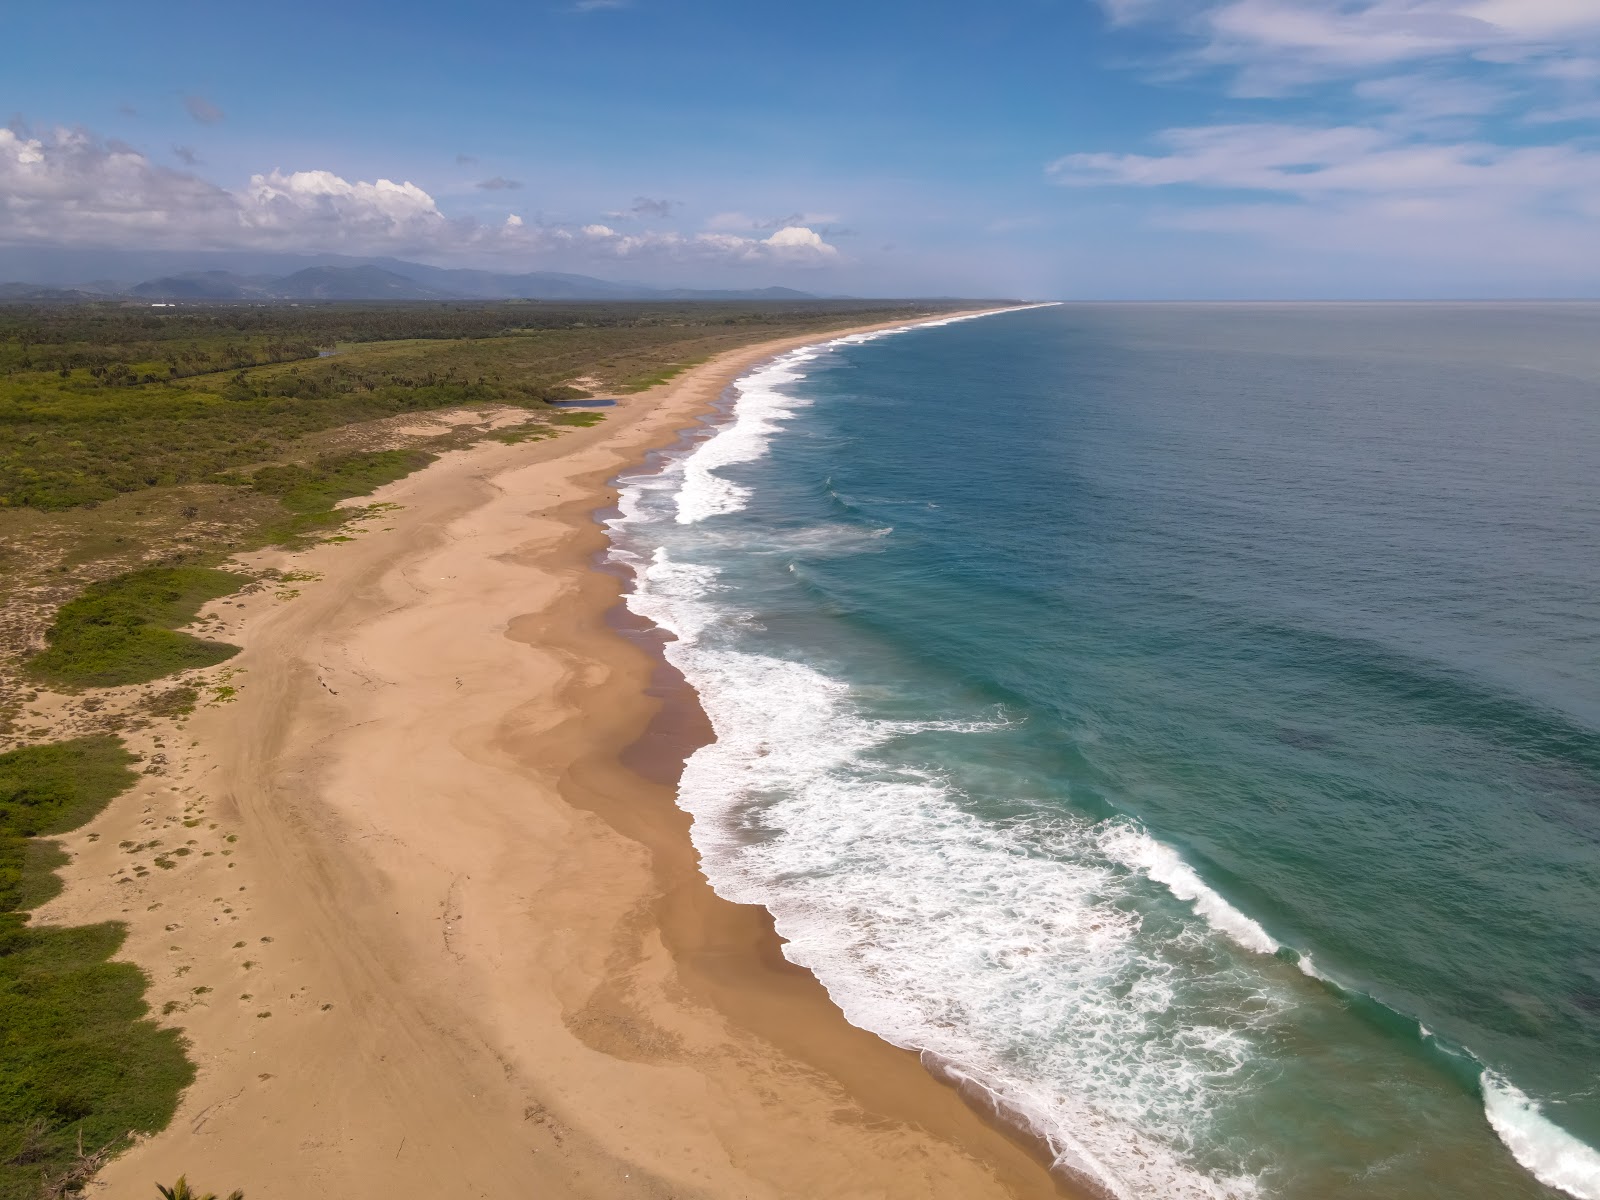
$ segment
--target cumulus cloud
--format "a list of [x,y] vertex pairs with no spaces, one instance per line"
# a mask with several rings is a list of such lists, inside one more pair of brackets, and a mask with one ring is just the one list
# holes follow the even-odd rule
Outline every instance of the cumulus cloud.
[[478,189],[491,191],[506,190],[517,190],[523,186],[522,182],[498,176],[480,182],[475,185]]
[[552,256],[579,259],[656,259],[715,265],[775,264],[789,266],[823,266],[837,260],[839,251],[809,227],[783,227],[764,238],[716,232],[688,234],[665,230],[626,234],[608,226],[529,225],[513,213],[498,225],[445,214],[427,191],[411,182],[348,180],[327,170],[260,172],[238,190],[225,189],[192,173],[159,165],[132,147],[73,129],[37,134],[24,129],[0,128],[0,241],[76,245],[194,248],[240,248],[361,253],[410,253],[447,258],[516,256],[526,261]]
[[198,94],[190,94],[184,96],[182,101],[185,109],[193,119],[202,124],[214,124],[223,120],[225,113],[208,99]]
[[621,258],[647,256],[683,261],[716,261],[728,264],[777,264],[802,267],[827,266],[839,260],[839,250],[812,229],[796,226],[781,228],[764,239],[711,231],[689,234],[670,231],[649,231],[633,234],[620,232],[604,224],[589,224],[577,231],[590,248]]

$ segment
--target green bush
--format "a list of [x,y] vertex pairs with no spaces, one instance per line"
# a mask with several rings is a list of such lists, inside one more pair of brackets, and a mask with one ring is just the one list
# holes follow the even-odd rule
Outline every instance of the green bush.
[[145,682],[177,671],[213,665],[237,654],[237,647],[176,632],[175,627],[189,622],[206,601],[235,592],[248,578],[236,573],[196,567],[147,568],[89,586],[81,596],[61,607],[46,636],[47,648],[27,661],[27,672],[35,679],[58,684],[101,687]]

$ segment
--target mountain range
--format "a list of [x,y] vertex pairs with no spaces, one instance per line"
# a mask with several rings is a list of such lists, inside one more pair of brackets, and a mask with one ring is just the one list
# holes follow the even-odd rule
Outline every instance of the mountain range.
[[516,299],[543,300],[807,300],[816,296],[790,288],[730,289],[661,288],[557,272],[502,273],[485,270],[443,268],[393,259],[327,258],[285,273],[269,269],[280,264],[263,255],[260,262],[228,263],[193,270],[181,257],[169,263],[174,268],[135,282],[127,278],[105,278],[106,268],[162,269],[160,255],[84,256],[86,252],[64,252],[43,259],[36,253],[0,250],[0,279],[10,274],[29,277],[33,282],[0,283],[0,300],[69,302],[123,298],[161,302],[367,301],[372,300],[425,301]]

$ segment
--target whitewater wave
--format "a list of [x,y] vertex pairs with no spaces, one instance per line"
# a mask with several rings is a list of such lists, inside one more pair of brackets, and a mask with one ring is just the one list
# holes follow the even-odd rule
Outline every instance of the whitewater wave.
[[1580,1200],[1600,1200],[1600,1153],[1546,1118],[1537,1103],[1506,1080],[1492,1072],[1485,1071],[1482,1080],[1485,1111],[1491,1125],[1519,1163],[1543,1183]]
[[1001,726],[1004,720],[879,721],[864,716],[852,705],[848,686],[804,664],[728,648],[715,569],[676,561],[658,548],[643,571],[630,606],[676,636],[666,653],[696,688],[718,738],[691,756],[680,783],[680,802],[694,817],[693,836],[707,876],[721,896],[769,908],[792,960],[813,970],[852,1023],[933,1058],[1048,1140],[1063,1168],[1093,1177],[1113,1195],[1238,1200],[1259,1194],[1254,1180],[1238,1173],[1195,1169],[1212,1115],[1248,1085],[1254,1051],[1250,1023],[1228,1019],[1238,985],[1221,972],[1205,994],[1176,999],[1178,965],[1142,934],[1143,919],[1125,902],[1137,879],[1104,859],[1090,823],[1063,818],[1014,830],[972,816],[948,780],[874,755],[897,739],[929,732],[968,735]]
[[[781,389],[806,377],[799,368],[834,347],[860,344],[916,329],[944,326],[993,314],[967,314],[886,329],[850,334],[781,354],[735,381],[732,388],[736,396],[737,419],[726,425],[682,460],[681,484],[676,497],[676,522],[685,525],[742,510],[748,502],[749,490],[717,473],[722,468],[758,460],[766,455],[772,437],[779,429],[783,420],[808,403]],[[1051,305],[1031,305],[1005,311],[1014,311]]]
[[1145,831],[1130,823],[1111,823],[1100,837],[1101,848],[1109,855],[1164,885],[1179,899],[1193,904],[1194,910],[1214,928],[1245,949],[1268,955],[1276,954],[1281,947],[1258,923],[1230,904],[1204,881],[1175,851],[1152,838]]

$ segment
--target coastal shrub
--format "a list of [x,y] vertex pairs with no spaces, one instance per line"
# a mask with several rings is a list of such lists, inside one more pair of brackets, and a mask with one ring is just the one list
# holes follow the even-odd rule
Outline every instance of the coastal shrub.
[[62,606],[46,636],[47,648],[27,661],[27,672],[35,679],[64,685],[101,687],[145,682],[177,671],[213,665],[237,654],[238,647],[177,632],[175,627],[189,622],[205,602],[235,591],[249,579],[237,573],[198,567],[146,568],[89,586],[81,596]]
[[136,780],[133,755],[113,736],[92,736],[0,754],[0,909],[0,991],[0,1200],[36,1200],[45,1180],[69,1190],[81,1184],[130,1131],[155,1132],[170,1120],[180,1094],[194,1076],[177,1031],[160,1029],[148,1016],[145,975],[134,965],[110,961],[126,935],[118,922],[79,927],[31,926],[22,910],[60,890],[52,871],[66,861],[58,846],[41,839],[79,827]]

